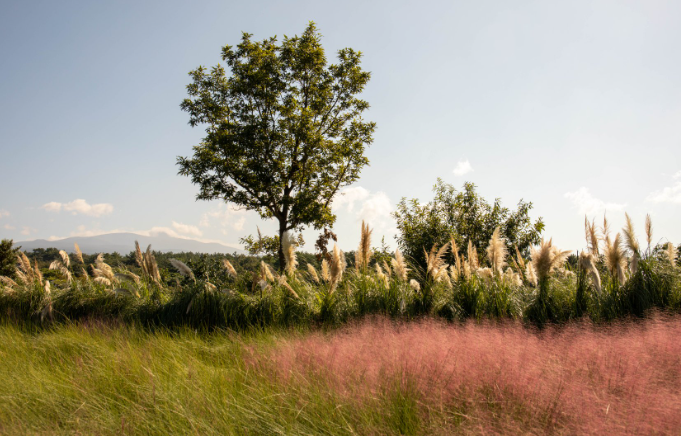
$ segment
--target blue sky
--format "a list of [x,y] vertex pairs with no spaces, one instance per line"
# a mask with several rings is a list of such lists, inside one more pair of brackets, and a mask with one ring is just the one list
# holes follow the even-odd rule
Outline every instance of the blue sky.
[[[601,219],[605,210],[617,229],[628,211],[642,236],[645,213],[652,214],[656,242],[681,242],[681,30],[681,3],[672,1],[540,1],[412,2],[250,1],[143,2],[7,1],[0,2],[0,237],[21,240],[129,231],[147,234],[164,230],[178,236],[233,244],[259,227],[266,233],[274,233],[274,222],[261,222],[256,215],[216,202],[195,202],[196,186],[177,174],[176,155],[188,156],[205,132],[187,125],[188,115],[179,109],[192,68],[220,63],[220,47],[238,43],[243,30],[259,39],[301,33],[310,19],[317,23],[330,61],[338,49],[349,46],[364,53],[363,68],[373,73],[363,97],[372,105],[365,118],[377,122],[375,141],[367,153],[371,164],[335,204],[340,248],[354,249],[363,218],[394,247],[395,224],[389,215],[401,197],[429,200],[437,176],[459,187],[466,181],[474,181],[483,197],[513,207],[520,198],[534,203],[533,217],[544,217],[547,237],[566,250],[582,248],[584,215]],[[304,233],[311,251],[315,232]]]

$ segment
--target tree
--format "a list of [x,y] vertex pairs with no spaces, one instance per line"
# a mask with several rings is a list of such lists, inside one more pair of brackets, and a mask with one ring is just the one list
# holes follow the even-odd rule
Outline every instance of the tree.
[[15,275],[15,272],[17,264],[17,253],[20,248],[12,248],[13,244],[13,240],[9,239],[3,239],[0,243],[0,276],[4,276],[13,279]]
[[458,191],[451,185],[439,179],[433,189],[435,196],[434,200],[422,206],[417,199],[407,200],[403,197],[393,215],[396,220],[399,233],[396,237],[400,250],[419,264],[425,264],[423,249],[429,250],[435,243],[440,247],[454,238],[460,249],[464,250],[470,240],[480,256],[483,254],[495,229],[498,225],[510,248],[515,244],[525,255],[531,246],[540,242],[544,224],[540,217],[533,223],[528,215],[533,205],[520,199],[517,210],[513,211],[501,206],[500,199],[495,199],[494,204],[490,205],[475,192],[476,186],[472,183],[465,183],[462,191]]
[[[338,64],[328,65],[319,32],[311,21],[302,36],[285,37],[279,46],[275,37],[258,42],[251,41],[251,34],[243,33],[242,40],[236,47],[226,46],[222,49],[222,57],[231,73],[230,78],[219,64],[210,70],[200,67],[189,73],[193,80],[187,87],[189,96],[180,106],[190,114],[190,126],[207,124],[206,135],[199,145],[195,146],[193,158],[178,157],[179,174],[191,177],[192,182],[200,187],[197,200],[221,199],[257,212],[263,219],[276,218],[279,223],[279,238],[286,231],[313,225],[317,230],[336,221],[330,206],[339,189],[357,180],[361,170],[369,161],[364,155],[365,147],[372,142],[375,123],[363,121],[361,115],[370,105],[358,98],[371,76],[360,68],[361,53],[347,48],[338,51]],[[280,269],[285,265],[280,243],[279,251]]]

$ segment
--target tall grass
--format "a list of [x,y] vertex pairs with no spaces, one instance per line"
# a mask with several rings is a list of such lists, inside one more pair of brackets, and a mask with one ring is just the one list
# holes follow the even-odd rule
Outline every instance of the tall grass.
[[[39,325],[85,319],[113,319],[153,326],[190,326],[194,328],[220,328],[243,329],[266,326],[317,325],[338,325],[355,319],[377,314],[403,319],[412,319],[428,315],[451,320],[476,319],[520,319],[539,326],[585,317],[595,321],[607,321],[630,316],[643,317],[651,310],[677,311],[681,306],[681,277],[673,248],[651,247],[652,227],[648,216],[645,229],[648,246],[644,251],[635,236],[633,221],[627,215],[627,226],[612,239],[607,219],[599,232],[594,222],[585,221],[586,250],[570,264],[565,263],[569,252],[561,250],[549,240],[532,249],[530,258],[524,258],[517,249],[512,251],[497,229],[490,240],[488,249],[480,257],[469,240],[466,250],[460,250],[454,239],[443,246],[424,247],[425,270],[409,264],[397,249],[392,260],[373,255],[371,245],[372,230],[363,222],[359,248],[351,259],[356,259],[349,269],[344,252],[337,247],[323,260],[320,274],[311,264],[300,270],[291,234],[286,236],[285,269],[279,274],[263,261],[256,270],[239,274],[227,260],[216,262],[212,270],[199,265],[197,274],[189,265],[175,258],[169,262],[183,275],[173,282],[159,269],[150,246],[144,252],[136,243],[134,254],[138,269],[131,270],[109,266],[104,255],[98,256],[88,272],[83,269],[83,258],[78,249],[72,259],[63,250],[50,266],[51,283],[23,252],[20,257],[15,280],[0,279],[0,319]],[[444,258],[455,259],[450,266]]]

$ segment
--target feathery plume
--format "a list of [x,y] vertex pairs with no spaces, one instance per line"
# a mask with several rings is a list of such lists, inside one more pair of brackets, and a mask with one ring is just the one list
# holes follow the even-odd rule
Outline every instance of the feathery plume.
[[389,288],[389,281],[388,276],[384,273],[382,267],[377,263],[376,262],[375,267],[376,273],[379,280],[384,287],[385,289]]
[[427,276],[432,278],[436,281],[441,281],[447,274],[447,267],[443,259],[444,255],[449,247],[450,243],[448,241],[437,251],[437,244],[434,244],[431,249],[430,254],[424,250],[427,263]]
[[671,242],[667,242],[667,248],[665,252],[670,263],[672,267],[676,267],[676,262],[677,254],[676,250],[674,246]]
[[626,265],[626,261],[624,249],[622,246],[621,237],[618,232],[613,242],[610,237],[606,236],[604,253],[607,267],[613,277],[618,281],[620,285],[625,283],[626,279],[624,271]]
[[388,279],[392,279],[392,270],[390,266],[386,260],[383,260],[382,263],[383,269],[388,278]]
[[[39,283],[42,283],[43,281],[43,277],[37,262],[37,259],[35,259],[34,262],[34,269],[35,275]],[[70,281],[70,276],[69,278],[69,283]]]
[[410,287],[415,291],[418,292],[421,290],[419,282],[414,279],[411,279],[409,282]]
[[169,261],[173,267],[177,269],[182,275],[191,279],[195,282],[196,282],[196,280],[192,271],[186,264],[176,259],[169,259]]
[[597,255],[599,254],[599,241],[596,230],[595,218],[590,224],[585,214],[585,235],[587,244],[587,248],[592,254]]
[[44,285],[44,289],[46,294],[49,295],[51,294],[51,288],[49,280],[46,280]]
[[463,274],[466,280],[470,280],[471,276],[471,270],[470,263],[469,261],[465,261],[464,263],[463,261]]
[[391,260],[392,266],[395,274],[398,280],[405,281],[407,280],[409,270],[406,265],[404,258],[399,249],[396,249],[395,254],[395,258]]
[[450,278],[452,283],[455,283],[459,281],[461,273],[459,269],[454,265],[450,265],[449,270]]
[[332,292],[340,281],[342,277],[342,274],[344,269],[342,264],[341,251],[335,243],[331,260],[330,266],[331,280],[331,286]]
[[646,234],[647,248],[649,249],[651,245],[653,232],[652,229],[652,224],[650,214],[646,214],[645,228]]
[[369,227],[364,221],[362,221],[361,228],[361,236],[359,246],[356,254],[355,265],[357,271],[365,271],[369,264],[372,255],[371,248],[371,235],[373,231]]
[[19,267],[29,281],[35,281],[35,271],[31,266],[30,261],[27,256],[24,252],[20,252],[18,256]]
[[0,283],[2,283],[6,286],[11,288],[15,286],[18,286],[16,282],[10,278],[5,276],[0,276]]
[[144,261],[143,255],[139,244],[137,240],[135,242],[135,258],[136,262],[140,268],[144,269],[145,266]]
[[329,264],[327,260],[328,259],[323,259],[321,265],[321,277],[325,282],[329,282],[331,279]]
[[475,271],[475,273],[479,278],[483,280],[487,283],[491,281],[494,275],[493,269],[486,267],[482,268],[480,268]]
[[592,282],[599,294],[601,291],[601,280],[598,271],[594,262],[594,254],[583,251],[580,254],[579,260],[581,269],[585,271]]
[[476,246],[475,248],[472,243],[472,240],[469,239],[467,252],[468,258],[468,262],[471,270],[475,270],[479,268],[479,264],[477,252]]
[[492,270],[501,276],[502,274],[503,268],[506,264],[507,249],[506,246],[505,241],[500,235],[500,227],[496,227],[490,240],[486,251],[492,267]]
[[79,263],[84,264],[83,255],[81,250],[78,244],[76,243],[74,243],[75,255],[76,259]]
[[534,270],[534,266],[532,262],[528,262],[526,266],[526,271],[525,275],[527,280],[532,286],[536,286],[538,282],[535,269]]
[[94,282],[100,284],[102,284],[106,286],[110,286],[111,285],[111,281],[105,277],[101,276],[98,276],[94,278]]
[[286,279],[286,277],[282,275],[279,280],[279,284],[287,290],[289,291],[289,292],[294,298],[299,299],[298,295],[295,291],[289,284]]
[[632,275],[636,273],[638,266],[638,262],[640,254],[640,249],[638,241],[635,235],[632,221],[628,214],[625,212],[626,221],[626,225],[623,229],[623,231],[626,247],[632,252],[632,256],[631,260],[630,269]]
[[514,246],[516,254],[516,260],[518,268],[519,271],[524,270],[525,270],[525,261],[520,252],[516,244]]
[[541,241],[541,245],[532,249],[531,252],[532,262],[539,282],[542,282],[547,279],[549,275],[553,270],[561,267],[569,255],[570,251],[562,251],[552,245],[552,238],[547,242],[544,240]]
[[320,280],[318,276],[317,272],[315,268],[312,264],[308,263],[307,266],[308,273],[313,281],[318,284],[320,283]]
[[129,281],[138,284],[140,283],[140,277],[137,275],[131,272],[127,272],[123,273],[118,273],[114,274],[114,278],[120,281],[123,280]]
[[263,261],[261,261],[261,264],[260,279],[267,282],[274,282],[275,278],[271,270],[267,264]]
[[59,253],[60,256],[64,265],[67,267],[71,266],[70,265],[70,259],[68,255],[65,250],[60,250]]
[[224,268],[227,272],[227,274],[233,278],[237,278],[237,273],[232,264],[226,259],[222,259],[223,266]]
[[298,263],[296,259],[295,248],[295,239],[290,231],[286,231],[282,236],[282,248],[286,264],[285,269],[286,273],[290,275],[294,274],[297,267]]

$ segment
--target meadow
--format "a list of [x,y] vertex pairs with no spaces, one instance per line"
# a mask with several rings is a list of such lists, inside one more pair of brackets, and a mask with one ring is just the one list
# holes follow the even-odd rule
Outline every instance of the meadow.
[[468,322],[458,325],[428,318],[408,323],[375,317],[330,331],[268,328],[239,333],[227,331],[199,332],[187,328],[148,331],[130,325],[93,322],[55,326],[39,332],[6,324],[0,327],[0,431],[3,435],[36,434],[573,434],[675,434],[681,426],[681,344],[681,320],[677,317],[656,316],[644,321],[616,323],[598,327],[585,322],[558,329],[531,330],[516,322]]
[[613,237],[605,221],[602,229],[585,221],[586,250],[574,256],[545,240],[525,257],[495,232],[485,253],[451,243],[424,250],[422,268],[396,250],[392,256],[371,248],[372,230],[363,223],[359,249],[346,255],[336,246],[321,262],[301,264],[292,237],[284,238],[286,267],[279,273],[263,259],[250,259],[252,270],[235,267],[228,257],[199,258],[180,255],[168,260],[175,272],[159,266],[156,252],[136,246],[131,255],[136,267],[108,263],[105,255],[93,256],[91,264],[76,246],[72,255],[61,250],[45,269],[21,252],[15,276],[0,278],[0,434],[604,434],[674,434],[681,426],[681,316],[681,274],[674,245],[652,244],[652,224],[646,220],[646,248],[637,239],[629,216],[626,227]]

